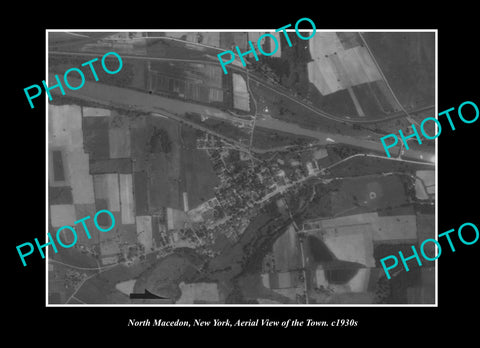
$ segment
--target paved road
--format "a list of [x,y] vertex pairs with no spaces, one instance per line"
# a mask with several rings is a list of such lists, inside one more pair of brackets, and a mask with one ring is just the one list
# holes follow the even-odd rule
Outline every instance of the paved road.
[[[360,147],[372,151],[378,151],[387,158],[384,149],[379,139],[376,142],[350,136],[333,133],[329,133],[302,128],[295,124],[292,124],[284,121],[273,119],[256,120],[256,126],[289,133],[299,135],[307,136],[316,138],[320,144],[331,144],[332,142],[328,141],[327,138],[332,140],[336,143],[341,143]],[[422,161],[430,161],[433,157],[433,153],[429,152],[410,149],[404,153],[403,158],[407,158],[411,160]],[[396,157],[396,155],[399,150],[399,146],[389,149],[392,157]]]
[[[216,118],[225,119],[230,119],[233,117],[229,113],[216,108],[151,94],[125,88],[107,85],[96,82],[86,81],[84,85],[81,89],[74,91],[66,89],[66,95],[72,97],[93,101],[105,105],[118,106],[146,112],[161,113],[165,111],[178,119],[188,112],[201,114]],[[384,153],[384,149],[380,141],[371,141],[344,135],[324,132],[302,128],[297,125],[274,119],[256,120],[256,126],[284,132],[316,138],[320,144],[326,144],[330,143],[327,138],[331,139],[338,143],[342,143],[360,147],[365,149]],[[404,158],[421,161],[428,161],[434,154],[421,151],[410,150],[405,152]],[[80,85],[80,80],[69,78],[71,85]],[[51,91],[53,98],[60,93],[60,89],[56,88]],[[55,81],[53,74],[49,74],[49,81]],[[391,151],[392,154],[397,152]]]
[[[296,97],[292,96],[288,90],[280,86],[271,84],[259,76],[254,75],[251,71],[248,76],[257,83],[266,88],[300,105],[313,112],[317,115],[337,122],[357,124],[374,124],[405,117],[405,113],[401,111],[379,119],[360,119],[356,116],[349,117],[341,116],[336,116],[319,109],[311,105]],[[217,58],[212,56],[213,60],[203,59],[184,59],[176,58],[154,57],[135,55],[126,55],[122,54],[122,59],[132,59],[150,61],[182,62],[187,63],[207,64],[221,66]],[[52,51],[48,54],[55,55],[65,55],[90,56],[99,57],[101,53],[78,52]],[[246,73],[247,69],[239,64],[236,59],[232,64],[229,65],[229,69],[241,73]],[[412,115],[426,110],[435,109],[435,105],[431,105],[411,110],[409,114]]]

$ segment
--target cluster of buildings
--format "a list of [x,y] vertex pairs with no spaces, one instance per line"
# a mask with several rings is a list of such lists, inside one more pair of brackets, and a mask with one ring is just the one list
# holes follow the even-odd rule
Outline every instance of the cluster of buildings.
[[[109,265],[121,262],[131,264],[151,253],[157,252],[163,255],[178,247],[198,248],[215,242],[219,234],[232,242],[236,241],[246,228],[262,204],[289,185],[316,171],[311,163],[306,165],[288,159],[267,161],[252,160],[250,155],[233,148],[227,148],[221,139],[207,135],[200,147],[209,146],[208,154],[221,184],[216,189],[216,196],[197,207],[187,207],[183,210],[167,207],[151,211],[139,205],[147,193],[144,187],[149,178],[143,175],[134,159],[131,141],[133,129],[126,123],[112,121],[114,117],[111,110],[70,105],[61,106],[49,105],[49,155],[50,224],[53,229],[67,225],[72,226],[80,217],[93,216],[99,209],[108,209],[115,216],[116,226],[107,233],[98,233],[88,239],[78,232],[79,240],[75,247],[99,260],[101,265]],[[95,231],[93,224],[86,221],[90,231]]]
[[243,150],[226,145],[222,140],[205,133],[205,138],[197,140],[197,147],[206,150],[212,163],[213,168],[220,182],[215,191],[215,197],[188,212],[189,217],[193,221],[206,229],[206,244],[214,244],[219,237],[233,243],[241,236],[251,221],[258,213],[259,209],[273,197],[314,175],[318,174],[319,168],[317,160],[327,156],[327,151],[314,149],[306,156],[301,157],[294,153],[285,152],[269,160],[262,160],[254,159]]

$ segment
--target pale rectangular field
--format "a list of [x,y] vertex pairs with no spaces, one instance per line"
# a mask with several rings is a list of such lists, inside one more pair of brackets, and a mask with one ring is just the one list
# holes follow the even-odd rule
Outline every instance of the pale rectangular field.
[[75,221],[77,220],[75,209],[74,205],[70,204],[62,204],[60,205],[50,205],[50,211],[51,223],[53,227],[57,228],[63,226],[73,226]]
[[369,224],[356,225],[338,226],[336,228],[327,230],[328,231],[324,236],[324,242],[337,259],[347,261],[360,263],[368,267],[375,267],[375,260],[373,256],[373,234]]
[[339,54],[335,54],[328,56],[327,60],[329,60],[330,65],[333,66],[333,73],[334,71],[333,77],[337,80],[339,87],[339,89],[345,89],[353,84],[351,78],[351,77],[342,63],[341,57],[342,57],[340,53]]
[[308,63],[307,68],[310,82],[315,85],[322,95],[327,95],[343,89],[338,80],[335,67],[328,56],[338,51],[343,50],[343,47],[335,32],[317,32],[314,37],[309,40],[309,50],[313,61]]
[[356,46],[356,47],[338,52],[339,58],[345,70],[351,81],[351,86],[359,85],[359,84],[381,80],[382,76],[374,63],[369,53],[365,47]]
[[114,173],[109,173],[105,174],[97,174],[93,176],[95,196],[98,199],[103,199],[107,201],[107,209],[112,212],[120,212],[120,202],[119,187],[118,174]]
[[49,146],[62,146],[66,147],[67,151],[79,150],[83,149],[82,119],[80,106],[74,105],[60,105],[58,106],[50,104],[48,106],[48,116]]
[[90,204],[95,203],[93,184],[93,179],[89,172],[89,155],[78,151],[66,153],[68,168],[69,182],[71,182],[73,202],[75,204]]
[[272,249],[275,261],[275,270],[282,272],[297,269],[301,266],[301,260],[300,247],[297,239],[297,235],[295,229],[291,225],[285,233],[278,238],[273,245]]
[[138,242],[144,246],[146,252],[150,252],[153,246],[152,225],[152,216],[136,216],[136,224],[137,238]]
[[184,210],[186,213],[189,209],[188,194],[187,192],[183,192],[182,197],[183,195],[183,200]]
[[309,79],[324,96],[346,88],[369,82],[377,81],[383,79],[371,56],[366,48],[361,46],[356,46],[345,49],[338,37],[336,33],[331,32],[327,33],[318,32],[313,38],[309,40],[309,48],[313,61],[308,64],[308,73]]
[[110,116],[111,114],[111,110],[107,109],[90,107],[83,107],[82,112],[83,116],[86,117],[99,117]]
[[338,79],[335,67],[331,60],[328,57],[320,56],[313,61],[307,64],[308,74],[310,82],[315,85],[322,95],[327,95],[333,93],[342,89],[343,88]]
[[239,74],[234,73],[232,79],[233,77],[233,86],[234,100],[233,104],[234,108],[241,110],[248,111],[250,110],[249,101],[249,96],[247,88],[246,82],[243,77]]
[[106,174],[107,180],[107,206],[110,211],[115,212],[120,212],[120,205],[119,188],[118,175],[115,173],[109,173],[111,174]]
[[122,224],[135,224],[134,205],[133,189],[132,178],[132,174],[119,174],[120,190],[120,196],[121,216]]
[[216,303],[220,302],[219,292],[218,287],[216,283],[186,283],[182,282],[178,285],[181,291],[181,297],[175,302],[178,304],[192,304],[201,301],[205,303]]
[[311,56],[314,60],[322,56],[329,55],[344,49],[344,48],[336,33],[334,32],[321,32],[317,31],[313,38],[308,40]]

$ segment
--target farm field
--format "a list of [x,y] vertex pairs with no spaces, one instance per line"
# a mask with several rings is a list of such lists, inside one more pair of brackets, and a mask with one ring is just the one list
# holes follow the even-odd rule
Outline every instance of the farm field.
[[110,154],[109,139],[109,117],[107,116],[105,117],[83,117],[83,130],[84,138],[85,152],[89,154],[89,160],[108,159]]
[[[277,76],[280,84],[308,100],[315,107],[338,117],[381,119],[402,110],[385,83],[359,33],[345,32],[318,32],[313,39],[307,42],[308,48],[305,52],[288,47],[283,50],[281,58],[260,59],[260,63],[270,68],[273,75]],[[426,32],[368,32],[362,33],[387,79],[403,106],[409,110],[424,106],[433,105],[434,101],[435,75],[434,77],[435,43],[434,33]],[[284,105],[279,105],[285,113],[284,117],[288,117],[289,113]]]
[[434,104],[435,98],[435,33],[431,32],[367,32],[363,34],[378,63],[391,86],[403,106],[408,110],[423,106]]
[[63,204],[73,204],[73,200],[71,187],[67,186],[60,186],[56,187],[49,187],[49,196],[50,204],[54,205]]
[[404,183],[404,179],[398,176],[392,175],[387,176],[367,176],[343,180],[338,188],[338,192],[332,193],[332,214],[339,215],[348,212],[348,215],[369,212],[378,211],[380,215],[383,212],[393,210],[398,214],[403,211],[402,206],[409,206],[409,201],[405,191]]
[[[76,225],[75,247],[50,254],[47,266],[52,304],[137,304],[188,303],[268,304],[379,303],[390,293],[392,301],[423,303],[424,292],[413,269],[404,287],[377,295],[380,267],[378,257],[391,250],[406,250],[422,238],[431,238],[435,230],[434,169],[433,140],[420,145],[413,140],[408,151],[397,142],[387,159],[380,137],[407,129],[413,121],[402,112],[402,103],[416,121],[422,115],[433,116],[431,107],[432,67],[422,70],[434,58],[435,38],[417,33],[390,33],[326,32],[319,29],[318,42],[300,39],[295,34],[290,47],[280,33],[281,49],[277,55],[256,60],[249,54],[245,69],[240,68],[239,58],[226,76],[218,63],[216,46],[235,51],[236,44],[243,52],[249,36],[254,41],[261,33],[215,33],[204,35],[200,32],[126,33],[49,54],[48,81],[67,70],[109,50],[125,54],[124,68],[118,75],[98,71],[99,82],[85,69],[85,82],[72,72],[69,84],[82,87],[62,95],[59,88],[50,89],[55,100],[48,105],[48,194],[47,227],[52,236],[60,226],[71,226],[85,216],[90,238]],[[128,292],[143,293],[146,289],[169,300],[130,300]],[[69,244],[75,239],[71,231],[64,228],[57,241]],[[104,62],[111,71],[117,68],[113,57]],[[430,189],[429,194],[419,195],[421,183]],[[387,78],[400,99],[398,103],[386,82]],[[106,208],[113,215],[97,214]],[[101,227],[112,227],[104,234]]]
[[284,272],[301,268],[301,261],[300,248],[295,229],[292,226],[287,229],[285,233],[280,236],[275,242],[272,247],[275,260],[275,269],[281,272]]
[[[257,101],[258,110],[264,110],[268,109],[268,112],[264,111],[262,113],[279,120],[291,123],[296,124],[303,128],[325,132],[338,133],[344,135],[352,135],[358,137],[369,135],[375,133],[363,128],[355,128],[349,125],[341,123],[337,121],[330,120],[317,114],[301,105],[291,100],[272,91],[268,88],[259,84],[251,80],[250,88],[254,94]],[[346,104],[343,100],[340,105]]]
[[[150,211],[158,211],[165,207],[170,207],[181,209],[183,205],[179,188],[180,164],[180,148],[178,136],[178,123],[164,118],[148,116],[143,116],[132,120],[131,129],[132,139],[131,138],[132,147],[132,158],[135,163],[135,172],[137,177],[136,181],[139,186],[139,178],[147,178],[147,188],[143,190],[140,187],[139,196],[135,198],[138,203],[142,202],[140,206],[141,210],[145,211],[146,205]],[[142,172],[146,174],[139,174]]]
[[[143,212],[157,212],[164,207],[168,207],[183,210],[183,192],[187,193],[189,206],[192,208],[213,197],[213,189],[218,183],[218,179],[215,175],[208,157],[204,150],[196,150],[196,139],[200,133],[191,127],[183,125],[175,121],[159,117],[143,116],[134,120],[132,124],[132,154],[135,165],[135,180],[138,193],[136,200],[139,210]],[[145,179],[148,184],[144,184]],[[156,134],[153,129],[157,130]]]
[[164,95],[182,100],[187,100],[199,103],[217,105],[221,107],[226,107],[224,100],[225,95],[231,95],[230,83],[223,83],[231,80],[231,76],[225,76],[219,67],[211,64],[167,62],[158,62],[154,61],[149,64],[148,74],[148,90],[157,94]]

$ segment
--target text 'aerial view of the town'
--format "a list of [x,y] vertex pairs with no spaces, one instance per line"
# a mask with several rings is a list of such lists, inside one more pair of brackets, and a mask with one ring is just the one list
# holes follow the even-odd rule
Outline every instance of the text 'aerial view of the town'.
[[[274,31],[258,41],[265,32],[239,31],[100,31],[48,31],[48,80],[51,86],[72,67],[82,70],[86,81],[79,89],[51,89],[47,107],[48,232],[53,234],[62,226],[73,226],[79,238],[73,247],[47,251],[47,305],[72,305],[336,305],[435,304],[435,262],[395,269],[388,280],[379,260],[400,251],[411,256],[413,246],[435,236],[435,140],[409,138],[407,150],[401,141],[389,150],[392,157],[388,157],[379,138],[401,130],[407,134],[426,117],[435,117],[435,32],[389,31],[339,32],[319,30],[307,41],[289,31],[290,46],[283,33]],[[223,70],[217,54],[227,51],[250,51],[249,41],[271,55],[244,55],[245,67],[238,57]],[[99,210],[109,210],[116,220],[113,228],[107,232],[97,230],[93,218]],[[73,86],[82,85],[78,74],[70,73],[67,81]],[[64,244],[72,243],[72,234],[66,229],[59,235]],[[77,221],[88,216],[92,218],[84,221],[92,238]],[[85,62],[95,59],[95,76]]]

